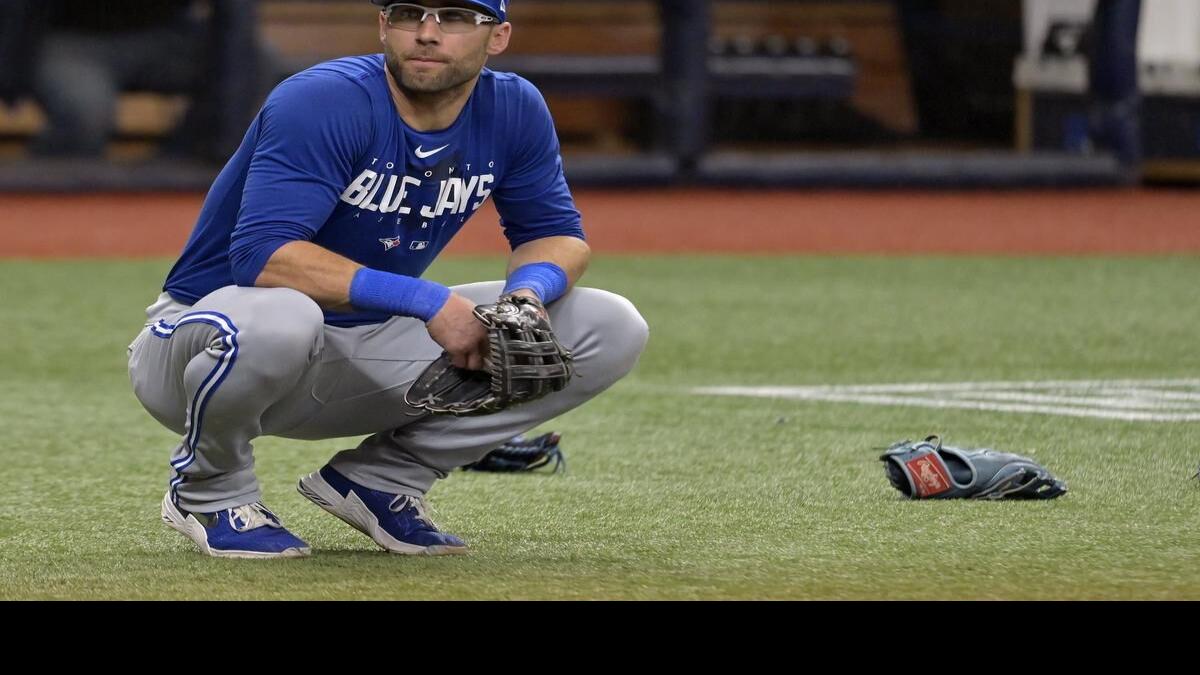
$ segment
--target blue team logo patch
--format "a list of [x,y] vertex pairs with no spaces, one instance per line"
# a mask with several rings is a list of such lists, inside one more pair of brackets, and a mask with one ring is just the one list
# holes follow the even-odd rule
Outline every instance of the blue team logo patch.
[[385,251],[388,251],[399,246],[402,241],[402,237],[394,237],[392,238],[382,238],[378,240],[383,244]]
[[414,241],[410,243],[409,250],[413,251],[422,250],[427,248],[429,243],[428,241]]

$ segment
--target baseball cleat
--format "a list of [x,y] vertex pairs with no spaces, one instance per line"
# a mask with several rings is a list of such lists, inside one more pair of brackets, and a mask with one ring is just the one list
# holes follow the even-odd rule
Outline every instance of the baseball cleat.
[[290,558],[308,556],[311,552],[309,545],[285,529],[278,518],[260,502],[209,513],[193,513],[182,510],[174,502],[169,491],[162,501],[162,519],[165,524],[183,534],[197,544],[203,553],[215,557],[238,558]]
[[392,553],[411,555],[439,555],[464,554],[468,552],[466,544],[456,536],[441,532],[427,515],[423,498],[401,494],[392,494],[367,488],[352,481],[327,465],[318,471],[301,478],[297,490],[308,499],[371,538],[377,545]]

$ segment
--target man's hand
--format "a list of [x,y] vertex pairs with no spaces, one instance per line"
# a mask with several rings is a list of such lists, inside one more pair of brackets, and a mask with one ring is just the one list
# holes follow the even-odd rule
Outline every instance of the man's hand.
[[[470,348],[464,357],[469,364],[476,358],[485,362],[486,372],[474,372],[454,365],[449,349],[427,367],[411,385],[405,395],[405,404],[432,414],[485,415],[538,399],[563,389],[574,375],[572,354],[558,340],[539,301],[527,297],[502,296],[496,303],[475,306],[472,314],[487,335],[486,357],[470,355]],[[455,304],[445,317],[457,322],[461,298],[455,297]],[[461,343],[470,347],[472,341],[460,330],[450,333]],[[432,320],[429,324],[432,336],[436,329]],[[435,321],[442,318],[440,312]]]
[[533,291],[523,288],[515,290],[507,295],[514,297],[523,297],[530,298],[538,302],[535,306],[542,318],[548,321],[549,317],[548,313],[538,297]]
[[474,315],[475,304],[457,293],[452,293],[445,305],[426,325],[430,337],[450,354],[454,366],[470,370],[480,371],[485,369],[484,359],[489,353],[488,336],[486,328]]

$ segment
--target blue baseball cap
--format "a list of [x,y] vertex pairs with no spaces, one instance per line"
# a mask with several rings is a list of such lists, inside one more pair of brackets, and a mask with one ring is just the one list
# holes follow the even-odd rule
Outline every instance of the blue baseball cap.
[[[502,22],[506,20],[507,4],[507,0],[462,0],[465,4],[477,7],[486,13],[497,18]],[[384,7],[390,4],[395,4],[398,0],[370,0],[373,4]],[[412,0],[411,4],[420,4],[419,0]]]

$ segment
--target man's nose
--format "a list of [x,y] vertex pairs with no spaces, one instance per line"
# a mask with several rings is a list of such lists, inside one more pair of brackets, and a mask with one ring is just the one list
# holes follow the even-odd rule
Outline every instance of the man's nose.
[[434,15],[430,14],[419,25],[417,31],[417,37],[420,42],[436,42],[440,40],[441,34],[441,30]]

